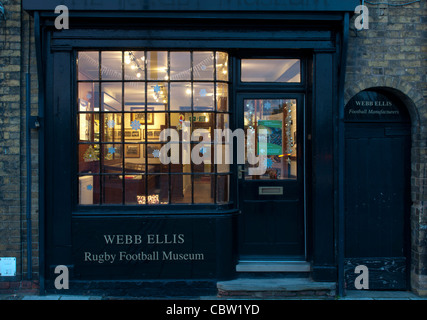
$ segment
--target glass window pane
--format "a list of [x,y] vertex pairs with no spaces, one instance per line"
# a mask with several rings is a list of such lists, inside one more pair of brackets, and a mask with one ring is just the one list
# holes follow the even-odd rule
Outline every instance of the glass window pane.
[[145,176],[139,174],[129,175],[129,174],[125,176],[125,204],[130,205],[146,205],[146,191],[145,193],[146,187]]
[[99,80],[99,52],[79,52],[78,57],[78,80]]
[[214,113],[206,112],[202,112],[204,113],[194,113],[190,116],[190,120],[192,125],[192,132],[193,132],[198,129],[202,129],[206,133],[200,136],[198,141],[202,141],[202,136],[204,140],[205,141],[209,141],[213,140],[213,133],[215,116]]
[[244,111],[245,131],[252,130],[256,133],[263,129],[267,132],[266,149],[259,147],[259,139],[254,139],[254,142],[248,146],[247,150],[246,169],[260,167],[260,163],[250,164],[248,158],[251,155],[265,154],[266,158],[262,164],[266,169],[265,173],[260,175],[245,175],[246,180],[259,179],[271,180],[282,179],[295,179],[297,174],[297,139],[296,134],[297,130],[296,107],[296,100],[292,99],[287,100],[283,99],[261,100],[244,100]]
[[168,84],[164,82],[161,82],[157,83],[149,83],[147,88],[148,100],[147,111],[162,111],[167,110],[168,106]]
[[122,51],[116,51],[112,52],[104,51],[101,55],[101,74],[102,80],[122,80]]
[[170,80],[174,81],[179,80],[191,80],[191,57],[190,52],[170,52]]
[[122,204],[123,200],[123,180],[121,175],[109,175],[105,176],[102,176],[101,178],[103,186],[103,203],[106,204]]
[[217,84],[216,94],[217,98],[217,110],[222,112],[226,112],[229,110],[228,99],[228,84]]
[[145,80],[145,57],[143,51],[126,51],[124,54],[124,64],[125,76],[125,80]]
[[214,80],[214,57],[213,52],[193,52],[193,80]]
[[216,55],[216,62],[217,76],[217,80],[226,81],[228,81],[228,54],[223,52],[217,52]]
[[92,145],[93,144],[80,144],[78,148],[79,148],[79,173],[100,173],[100,145],[96,144]]
[[143,146],[144,150],[143,149],[143,154],[144,160],[146,156],[147,157],[148,163],[148,173],[169,173],[169,166],[161,163],[161,158],[160,158],[162,150],[163,145],[165,144],[151,144],[151,143]]
[[120,113],[104,113],[106,114],[102,114],[103,122],[103,132],[102,136],[103,142],[117,142],[121,141],[122,119],[122,114]]
[[79,83],[78,88],[78,112],[88,112],[99,111],[99,83]]
[[186,82],[184,83],[171,83],[170,88],[170,111],[191,111],[191,98],[192,100],[191,82]]
[[131,172],[135,172],[131,170],[136,168],[138,170],[137,172],[141,171],[145,172],[145,159],[143,151],[144,151],[143,146],[144,145],[136,143],[134,144],[125,144],[124,147],[125,167],[131,169],[130,173]]
[[102,165],[102,172],[110,174],[121,174],[123,165],[123,149],[121,144],[103,144],[103,158],[101,163]]
[[[192,186],[191,175],[171,175],[171,202],[175,204],[192,204]],[[186,167],[185,165],[181,167]]]
[[194,83],[193,86],[193,107],[195,111],[203,111],[214,110],[214,87],[213,83]]
[[139,143],[144,142],[143,134],[143,130],[145,130],[145,125],[146,113],[142,112],[140,113],[124,114],[124,143]]
[[166,51],[148,51],[147,54],[147,64],[148,80],[168,80],[168,55]]
[[79,186],[78,184],[79,191],[79,205],[94,205],[100,203],[100,189],[99,176],[93,176],[90,175],[86,176],[79,176]]
[[213,175],[195,175],[194,178],[194,203],[205,203],[205,204],[214,202],[214,183],[215,176]]
[[128,82],[130,83],[125,83],[124,88],[125,92],[124,93],[124,111],[134,112],[138,112],[145,111],[145,82]]
[[244,82],[301,82],[301,71],[300,60],[296,59],[242,59],[241,64],[241,81]]
[[99,114],[91,114],[86,113],[82,114],[79,114],[79,142],[99,142],[100,137],[99,132]]
[[169,204],[169,177],[167,173],[162,175],[148,175],[147,178],[148,186],[148,190],[147,205]]
[[222,175],[218,176],[217,177],[217,203],[221,204],[228,203],[229,201],[229,194],[230,176],[226,175],[222,176]]
[[118,82],[118,83],[102,83],[101,101],[102,111],[109,112],[118,112],[122,111],[122,83]]

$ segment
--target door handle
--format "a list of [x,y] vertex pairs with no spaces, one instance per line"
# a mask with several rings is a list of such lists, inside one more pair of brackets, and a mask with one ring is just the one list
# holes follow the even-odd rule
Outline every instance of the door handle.
[[238,168],[238,178],[241,179],[243,178],[243,173],[245,173],[245,176],[248,172],[247,170],[243,168],[243,165],[239,165]]

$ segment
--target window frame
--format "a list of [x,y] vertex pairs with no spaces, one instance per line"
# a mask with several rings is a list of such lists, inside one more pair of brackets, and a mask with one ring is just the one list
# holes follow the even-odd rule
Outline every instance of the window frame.
[[[192,89],[194,83],[212,83],[214,87],[214,109],[205,112],[214,115],[214,129],[216,129],[218,114],[228,114],[230,130],[233,128],[234,109],[231,102],[232,92],[232,78],[231,55],[227,50],[217,49],[166,49],[146,48],[142,49],[127,48],[121,49],[85,48],[73,50],[73,101],[72,105],[73,125],[73,148],[75,156],[75,164],[73,170],[74,209],[78,213],[95,213],[101,209],[102,213],[110,211],[114,212],[121,211],[140,213],[142,211],[151,213],[174,212],[179,213],[204,210],[205,213],[231,210],[235,208],[235,193],[233,189],[233,164],[228,172],[219,172],[216,164],[212,172],[195,173],[193,169],[194,163],[191,164],[192,196],[192,203],[171,203],[171,175],[187,175],[182,173],[171,173],[171,165],[169,165],[168,173],[161,174],[168,175],[169,184],[168,197],[168,204],[126,204],[125,191],[122,196],[123,200],[121,204],[108,204],[102,203],[90,205],[79,204],[79,177],[86,176],[95,176],[100,180],[110,174],[102,174],[101,154],[100,161],[100,172],[96,174],[85,174],[79,172],[79,154],[78,149],[80,145],[85,144],[92,145],[97,144],[102,148],[110,144],[120,144],[123,148],[128,144],[124,139],[123,129],[120,142],[115,143],[102,140],[102,128],[100,128],[100,138],[98,142],[81,143],[79,139],[79,118],[81,114],[97,114],[101,115],[119,113],[123,116],[132,113],[124,110],[125,100],[124,88],[126,83],[135,82],[142,82],[147,89],[149,83],[164,82],[168,85],[168,98],[167,109],[162,111],[156,110],[149,112],[165,114],[170,128],[171,122],[170,113],[189,113],[193,115],[204,111],[193,110],[193,99],[191,99],[192,107],[190,112],[170,109],[170,89],[172,83],[191,82]],[[168,58],[168,80],[147,80],[147,68],[144,68],[145,76],[142,80],[125,80],[124,54],[129,51],[143,51],[146,58],[149,51],[166,51]],[[80,112],[78,108],[79,94],[79,83],[95,83],[99,85],[100,97],[103,83],[122,83],[122,110],[118,112],[107,112],[102,110],[100,99],[99,111]],[[192,71],[190,80],[170,80],[170,56],[170,52],[191,52],[191,65],[193,69],[193,52],[213,52],[214,75],[212,80],[195,80]],[[78,59],[80,52],[99,52],[99,78],[94,80],[79,80]],[[122,52],[122,78],[115,80],[102,80],[102,53],[108,51]],[[194,203],[194,177],[199,175],[209,175],[215,178],[211,188],[213,188],[213,203]],[[228,81],[217,79],[217,68],[216,63],[217,55],[221,52],[228,54]],[[218,111],[216,95],[217,85],[222,83],[228,86],[228,111]],[[217,182],[221,176],[229,177],[228,190],[228,203],[217,203],[218,186]],[[125,159],[123,154],[122,159],[121,175],[126,175],[124,163]],[[151,143],[145,138],[144,141],[137,144],[146,146]],[[145,195],[148,195],[147,180],[145,178]],[[145,90],[145,104],[147,107],[147,90]],[[122,191],[125,187],[125,179],[122,179]],[[144,178],[150,175],[160,175],[160,174],[143,174]],[[140,130],[147,129],[146,122]],[[200,142],[191,142],[194,146]],[[147,148],[143,148],[147,157]],[[144,164],[147,170],[148,161]],[[102,190],[100,190],[100,197],[102,197]]]

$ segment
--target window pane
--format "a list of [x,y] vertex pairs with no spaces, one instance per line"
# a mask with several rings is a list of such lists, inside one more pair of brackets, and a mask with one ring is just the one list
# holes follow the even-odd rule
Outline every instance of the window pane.
[[170,88],[170,110],[175,111],[191,111],[191,101],[192,97],[191,92],[191,82],[185,83],[171,83]]
[[103,185],[103,191],[104,195],[103,199],[104,199],[103,203],[108,204],[122,204],[123,200],[123,180],[121,175],[108,175],[106,176],[102,176],[101,178]]
[[78,80],[99,80],[99,52],[79,52],[78,59]]
[[144,142],[143,133],[145,129],[145,124],[146,114],[143,112],[139,113],[125,114],[124,117],[125,128],[124,129],[124,143],[139,143]]
[[100,173],[100,146],[97,144],[94,145],[90,144],[80,144],[78,148],[79,148],[79,173]]
[[229,110],[228,101],[228,84],[217,84],[216,94],[217,98],[217,110],[222,112],[226,112]]
[[193,104],[194,110],[201,111],[214,110],[214,87],[213,83],[194,83],[193,88]]
[[148,51],[147,54],[147,64],[148,80],[168,80],[168,56],[167,52],[163,51]]
[[148,92],[148,102],[147,111],[162,111],[167,110],[168,102],[168,84],[163,82],[158,82],[160,83],[149,83],[147,88]]
[[195,175],[194,178],[194,203],[213,203],[214,199],[214,180],[215,176],[213,175]]
[[216,55],[216,62],[217,76],[217,80],[226,81],[228,81],[228,54],[223,52],[217,52]]
[[103,149],[102,170],[103,173],[114,174],[121,174],[123,165],[122,161],[123,157],[122,144],[103,144]]
[[106,114],[102,114],[103,122],[103,134],[102,136],[103,142],[117,142],[121,141],[122,119],[122,114],[120,113],[104,113]]
[[171,175],[171,197],[172,203],[181,204],[192,204],[192,188],[191,175]]
[[79,205],[92,205],[100,203],[100,189],[99,176],[79,176]]
[[226,175],[226,176],[219,175],[221,176],[217,176],[217,203],[221,204],[228,203],[229,201],[229,192],[230,176]]
[[[137,168],[139,172],[141,170],[145,172],[145,159],[143,151],[143,145],[137,143],[135,144],[126,144],[125,143],[124,148],[125,166],[131,168]],[[139,165],[137,166],[132,166],[134,165]]]
[[167,173],[162,175],[148,175],[147,177],[148,187],[148,191],[147,204],[151,205],[160,204],[168,204],[169,200],[169,177]]
[[79,114],[79,142],[99,142],[100,135],[99,134],[99,114],[91,114],[86,113],[82,114]]
[[144,52],[134,51],[129,51],[124,53],[124,64],[125,76],[125,80],[145,80],[145,59]]
[[148,144],[143,146],[144,150],[143,149],[143,154],[144,160],[146,156],[147,157],[148,163],[148,173],[168,173],[169,171],[169,166],[161,163],[161,151],[164,144]]
[[179,80],[191,80],[191,56],[189,52],[170,52],[170,76],[172,81]]
[[125,92],[124,93],[124,111],[134,112],[138,112],[145,111],[145,82],[128,82],[130,83],[125,83],[124,88]]
[[101,99],[102,111],[109,112],[118,112],[122,111],[122,83],[103,83],[102,86]]
[[242,59],[241,64],[241,81],[244,82],[301,82],[300,60],[296,59]]
[[[266,172],[262,175],[245,175],[246,180],[257,179],[271,180],[282,179],[295,179],[297,174],[297,139],[296,134],[297,130],[296,111],[296,100],[292,99],[286,100],[283,99],[263,100],[245,100],[244,105],[245,131],[253,130],[257,137],[260,129],[266,130],[267,134],[266,149],[260,149],[258,139],[247,148],[248,159],[250,154],[255,155],[264,154],[266,157],[263,164],[266,168]],[[246,169],[253,167],[259,167],[260,163],[249,164],[247,160]]]
[[214,80],[214,57],[213,52],[193,52],[193,74],[194,80]]
[[136,174],[134,175],[125,175],[125,204],[130,205],[144,205],[146,202],[146,196],[145,191],[146,187],[145,182],[145,176]]
[[99,111],[99,83],[79,83],[78,88],[78,112],[84,112]]
[[101,57],[101,74],[102,80],[122,80],[122,51],[115,51],[113,52],[102,52]]

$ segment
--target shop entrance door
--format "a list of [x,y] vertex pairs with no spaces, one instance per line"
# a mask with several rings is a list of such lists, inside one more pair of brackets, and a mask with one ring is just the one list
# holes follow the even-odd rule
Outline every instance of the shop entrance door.
[[[241,211],[239,226],[239,250],[240,260],[305,260],[304,223],[304,128],[303,95],[243,94],[238,96],[237,102],[240,108],[239,126],[245,130],[246,142],[250,139],[250,132],[255,133],[253,143],[246,143],[246,152],[245,165],[238,165],[239,193],[239,204]],[[250,160],[251,154],[258,157],[258,163]],[[256,172],[257,167],[262,171]]]

